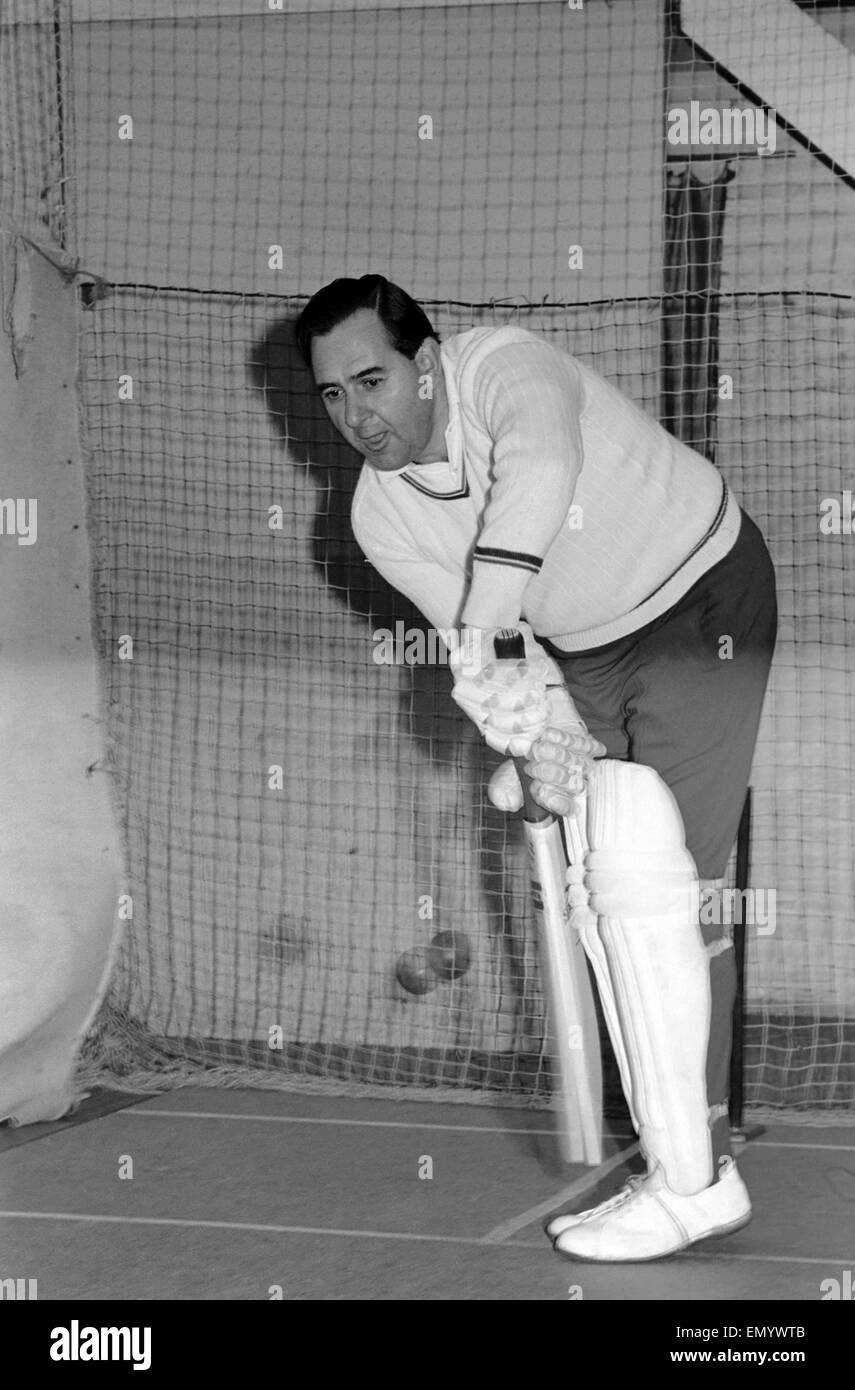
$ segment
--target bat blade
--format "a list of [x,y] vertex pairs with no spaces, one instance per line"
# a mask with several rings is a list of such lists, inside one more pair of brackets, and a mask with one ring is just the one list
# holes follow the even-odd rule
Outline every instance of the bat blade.
[[538,916],[540,957],[547,1011],[548,1048],[553,1064],[553,1080],[558,1108],[558,1141],[563,1161],[597,1166],[603,1158],[602,1123],[602,1069],[597,1019],[584,950],[566,920],[564,880],[567,862],[559,824],[551,815],[547,820],[525,823],[535,904]]
[[[602,1068],[597,1018],[584,949],[569,925],[565,894],[567,855],[558,819],[534,800],[523,756],[513,758],[523,790],[525,826],[529,852],[533,893],[538,917],[539,952],[547,1015],[549,1054],[553,1062],[553,1083],[558,1105],[558,1141],[563,1161],[597,1166],[603,1158],[602,1123]],[[516,628],[500,631],[493,645],[498,660],[525,658],[525,640]],[[583,800],[579,819],[565,817],[565,830],[573,862],[581,862],[587,847]]]

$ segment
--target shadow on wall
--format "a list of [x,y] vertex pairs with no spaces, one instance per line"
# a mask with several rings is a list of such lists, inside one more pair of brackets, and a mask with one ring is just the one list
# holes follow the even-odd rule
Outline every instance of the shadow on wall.
[[[500,938],[507,1007],[516,1008],[523,1031],[533,1026],[527,1023],[528,935],[520,827],[488,802],[484,789],[500,758],[485,746],[472,723],[451,700],[451,678],[447,666],[411,665],[401,677],[389,673],[400,693],[400,729],[409,731],[409,755],[419,770],[414,770],[416,836],[430,865],[438,903],[458,904],[480,900],[489,930]],[[254,387],[261,392],[283,448],[283,466],[304,468],[317,490],[317,507],[312,528],[312,552],[319,585],[324,584],[369,632],[381,627],[428,628],[427,619],[368,564],[351,531],[351,505],[361,466],[360,458],[333,429],[294,341],[294,318],[276,321],[252,349],[248,370]],[[443,925],[460,927],[463,917],[443,918]],[[471,889],[463,888],[460,875],[470,878]],[[516,843],[517,854],[507,854],[511,840]]]
[[[284,465],[305,468],[317,491],[317,508],[312,529],[312,555],[318,579],[357,618],[373,630],[386,627],[394,633],[396,622],[403,622],[404,629],[429,627],[425,618],[405,597],[394,590],[366,560],[352,533],[349,516],[361,465],[358,454],[343,441],[331,425],[294,340],[295,318],[278,319],[252,348],[248,368],[251,382],[262,395],[280,441],[288,449]],[[427,757],[459,762],[461,741],[469,742],[473,729],[450,699],[451,680],[446,666],[409,665],[409,679],[401,683],[402,713],[413,734],[417,746]]]

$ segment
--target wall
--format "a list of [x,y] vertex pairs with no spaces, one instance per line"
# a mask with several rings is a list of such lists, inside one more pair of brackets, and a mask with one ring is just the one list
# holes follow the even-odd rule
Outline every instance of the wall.
[[[649,293],[658,281],[660,6],[650,0],[631,5],[591,0],[581,12],[553,3],[264,16],[242,21],[77,25],[74,49],[78,245],[84,264],[113,281],[270,293],[308,293],[335,276],[380,270],[421,297],[472,300],[511,296],[576,300]],[[134,140],[117,139],[117,117],[133,115]],[[268,246],[284,245],[284,269],[267,269]],[[567,247],[583,245],[584,271],[569,270]],[[419,140],[419,119],[432,116],[433,139]]]

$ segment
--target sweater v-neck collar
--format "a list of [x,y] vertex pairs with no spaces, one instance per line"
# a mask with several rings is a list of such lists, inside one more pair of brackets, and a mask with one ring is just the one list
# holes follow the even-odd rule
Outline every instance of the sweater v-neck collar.
[[399,478],[426,496],[448,501],[466,498],[471,494],[466,476],[463,455],[459,399],[453,369],[441,347],[440,350],[449,416],[445,434],[448,455],[447,459],[426,463],[410,463],[403,471],[392,476]]

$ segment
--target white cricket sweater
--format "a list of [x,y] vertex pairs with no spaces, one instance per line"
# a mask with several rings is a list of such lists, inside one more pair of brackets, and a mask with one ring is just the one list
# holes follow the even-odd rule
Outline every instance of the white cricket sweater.
[[511,627],[521,618],[563,650],[577,651],[604,645],[641,628],[673,606],[703,574],[730,551],[738,535],[741,511],[715,466],[675,438],[602,377],[543,338],[514,327],[472,329],[440,345],[449,408],[448,461],[410,465],[401,473],[383,474],[364,462],[352,503],[352,531],[368,559],[392,586],[407,596],[438,630],[467,624],[482,628]]

